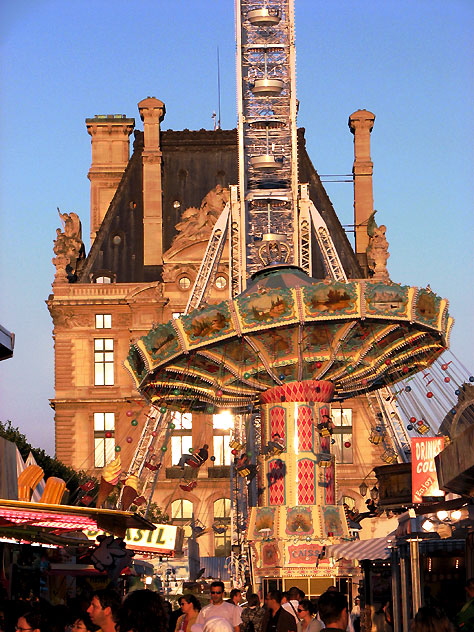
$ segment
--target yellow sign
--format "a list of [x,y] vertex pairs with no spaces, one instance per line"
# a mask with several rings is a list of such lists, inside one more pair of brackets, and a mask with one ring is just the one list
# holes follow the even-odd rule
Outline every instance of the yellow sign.
[[[177,542],[178,527],[171,525],[155,524],[156,529],[152,531],[148,530],[134,529],[127,529],[124,540],[128,548],[138,551],[154,552],[166,555],[173,556]],[[96,529],[96,531],[88,530],[84,532],[89,539],[94,540],[100,535],[105,533]]]

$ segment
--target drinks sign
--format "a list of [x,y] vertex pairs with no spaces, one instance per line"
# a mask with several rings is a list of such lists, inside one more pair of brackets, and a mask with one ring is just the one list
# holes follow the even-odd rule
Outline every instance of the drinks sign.
[[412,462],[412,503],[423,503],[423,497],[440,497],[445,495],[439,488],[434,458],[444,449],[444,437],[428,437],[426,438],[412,438],[411,442]]

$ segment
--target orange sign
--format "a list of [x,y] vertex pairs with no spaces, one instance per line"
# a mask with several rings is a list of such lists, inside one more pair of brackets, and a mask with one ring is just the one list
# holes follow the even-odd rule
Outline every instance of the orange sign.
[[412,503],[423,503],[423,497],[444,496],[444,492],[439,489],[434,457],[439,454],[444,448],[444,437],[429,437],[425,438],[412,438],[411,442],[412,462]]

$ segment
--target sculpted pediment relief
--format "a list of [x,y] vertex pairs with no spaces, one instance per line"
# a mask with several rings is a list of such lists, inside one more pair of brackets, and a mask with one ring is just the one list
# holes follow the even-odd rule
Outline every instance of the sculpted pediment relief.
[[126,297],[129,302],[136,302],[143,301],[145,302],[163,299],[163,286],[159,283],[155,282],[144,287],[139,287],[135,289]]
[[174,261],[195,261],[200,262],[202,258],[214,225],[229,199],[229,189],[218,185],[203,198],[200,208],[190,207],[183,211],[180,222],[176,225],[177,233],[174,238],[170,248],[164,253],[163,258],[165,264]]

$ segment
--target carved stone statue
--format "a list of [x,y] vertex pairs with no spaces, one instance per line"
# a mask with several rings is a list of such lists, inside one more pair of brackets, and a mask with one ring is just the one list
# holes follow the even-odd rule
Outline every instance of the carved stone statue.
[[229,190],[217,184],[204,198],[199,209],[194,207],[190,207],[184,210],[181,217],[181,221],[176,225],[177,234],[174,238],[169,250],[165,253],[166,257],[170,257],[194,242],[207,241],[209,238],[213,227],[229,199]]
[[63,226],[63,230],[57,229],[53,249],[56,256],[52,259],[52,263],[56,266],[55,282],[67,282],[72,283],[76,281],[81,268],[85,260],[85,248],[82,239],[82,229],[80,220],[77,214],[73,212],[69,213],[61,213],[58,207],[58,213]]
[[380,281],[389,281],[389,275],[386,264],[389,257],[388,247],[389,245],[385,235],[386,231],[386,226],[382,225],[377,227],[376,223],[369,235],[369,244],[367,248],[367,258],[368,266],[372,274],[372,279]]

